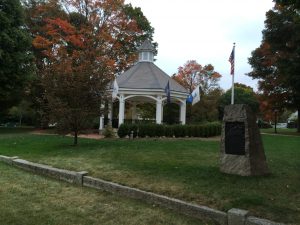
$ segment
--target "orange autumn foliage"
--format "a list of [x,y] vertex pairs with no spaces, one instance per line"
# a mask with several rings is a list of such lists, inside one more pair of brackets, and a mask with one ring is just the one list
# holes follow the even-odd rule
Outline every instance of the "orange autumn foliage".
[[218,86],[218,82],[221,76],[218,72],[214,71],[214,67],[210,64],[204,66],[204,67],[195,60],[188,60],[184,65],[179,67],[178,70],[177,74],[173,75],[173,79],[174,79],[191,92],[192,92],[194,88],[198,85],[200,85],[201,89],[204,93],[206,93],[211,89],[217,88]]

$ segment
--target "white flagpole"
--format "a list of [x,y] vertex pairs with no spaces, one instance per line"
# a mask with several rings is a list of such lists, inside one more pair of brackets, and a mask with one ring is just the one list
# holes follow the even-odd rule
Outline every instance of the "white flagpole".
[[231,104],[234,104],[234,73],[232,76],[232,87],[231,100]]
[[233,67],[232,82],[232,87],[231,100],[231,104],[234,104],[234,79],[235,71],[234,73],[235,69],[235,44],[234,42],[233,51],[234,56],[232,60],[233,60],[233,64],[234,68]]

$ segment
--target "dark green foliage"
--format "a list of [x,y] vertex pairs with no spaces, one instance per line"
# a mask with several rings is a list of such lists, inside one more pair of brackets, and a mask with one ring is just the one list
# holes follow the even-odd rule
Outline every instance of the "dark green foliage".
[[[245,104],[249,106],[255,114],[256,113],[257,113],[259,109],[259,103],[257,98],[252,88],[248,86],[239,83],[235,83],[234,92],[234,104]],[[229,89],[223,94],[219,100],[219,108],[220,118],[222,118],[223,117],[224,107],[231,104],[231,89]]]
[[173,131],[174,129],[174,135],[176,138],[181,137],[182,137],[182,135],[184,127],[183,127],[180,125],[174,125]]
[[132,134],[134,138],[137,137],[138,127],[136,124],[134,124],[130,127],[128,128],[130,128],[129,133],[130,131],[130,136]]
[[144,138],[142,137],[146,137],[147,131],[147,125],[145,124],[141,124],[140,126],[139,124],[138,131],[138,136]]
[[272,127],[269,123],[262,120],[258,120],[257,124],[259,128],[272,128]]
[[164,123],[169,124],[178,124],[179,122],[179,112],[178,114],[179,110],[180,112],[179,105],[174,103],[169,103],[164,106],[163,112],[163,119]]
[[216,136],[221,134],[221,124],[218,122],[213,122],[200,125],[171,125],[149,124],[122,124],[119,128],[118,133],[118,137],[123,138],[130,135],[132,130],[135,138],[137,136],[142,138],[147,137],[171,137],[175,136],[176,138],[185,137],[207,137]]
[[4,111],[9,107],[13,105],[18,101],[22,95],[24,87],[32,71],[32,56],[30,52],[31,43],[31,39],[24,25],[24,19],[23,10],[19,0],[1,0],[0,3],[0,106],[0,110]]
[[188,103],[187,110],[187,120],[189,121],[193,121],[190,123],[197,123],[201,122],[202,123],[208,121],[215,121],[219,119],[219,110],[218,112],[219,100],[223,93],[224,94],[222,89],[218,88],[212,90],[210,90],[206,93],[201,95],[201,102],[194,105],[190,109],[191,105],[189,104]]
[[[249,62],[253,69],[248,75],[256,79],[260,79],[259,88],[268,99],[271,99],[272,105],[279,108],[288,107],[298,110],[299,121],[300,115],[300,81],[299,77],[300,71],[300,16],[299,12],[300,6],[299,1],[291,0],[277,0],[274,8],[273,8],[266,13],[265,28],[262,32],[263,36],[261,45],[252,52]],[[300,132],[300,126],[297,131]]]
[[173,137],[174,135],[174,128],[173,127],[175,126],[170,125],[166,125],[165,128],[165,136],[168,137]]
[[129,132],[129,125],[127,124],[123,124],[118,128],[118,132],[117,132],[119,137],[122,138],[126,137],[127,134],[128,136]]
[[165,126],[157,125],[156,124],[155,129],[156,133],[155,131],[156,136],[160,137],[165,136]]

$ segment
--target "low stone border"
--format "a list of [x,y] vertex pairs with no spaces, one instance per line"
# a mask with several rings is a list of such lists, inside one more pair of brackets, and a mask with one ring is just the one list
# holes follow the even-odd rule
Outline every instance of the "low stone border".
[[230,209],[227,213],[204,206],[189,203],[176,199],[153,193],[140,190],[141,189],[132,188],[115,183],[95,178],[88,176],[86,171],[77,172],[56,168],[46,165],[30,162],[22,159],[18,159],[18,157],[9,157],[0,155],[0,161],[7,163],[7,164],[15,166],[25,170],[47,176],[81,186],[89,187],[114,193],[131,198],[142,200],[149,203],[159,205],[175,211],[195,218],[204,219],[212,219],[216,224],[225,225],[285,225],[268,220],[250,216],[248,211],[240,209]]
[[12,165],[16,166],[25,170],[34,172],[35,173],[48,176],[53,178],[82,186],[83,182],[83,176],[88,174],[84,171],[80,172],[77,172],[61,169],[54,168],[50,166],[36,163],[34,163],[21,159],[15,159],[13,160],[12,161]]
[[213,220],[218,223],[216,224],[227,225],[227,214],[224,212],[212,209],[208,207],[192,204],[176,199],[144,191],[134,188],[132,188],[118,184],[87,176],[83,177],[83,185],[87,187],[91,187],[97,189],[120,194],[120,195],[128,197],[145,201],[152,204],[156,204],[176,211],[193,217],[200,218],[208,218]]

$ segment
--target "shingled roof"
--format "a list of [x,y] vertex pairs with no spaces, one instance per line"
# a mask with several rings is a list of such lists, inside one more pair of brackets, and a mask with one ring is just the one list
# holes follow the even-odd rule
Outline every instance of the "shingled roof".
[[137,50],[140,51],[150,51],[155,52],[155,50],[152,44],[149,40],[145,40],[142,44]]
[[164,91],[164,90],[169,80],[170,90],[172,92],[179,92],[188,94],[188,91],[169,76],[153,63],[151,62],[138,62],[138,63],[122,74],[117,78],[117,82],[120,89],[151,89],[160,90]]

